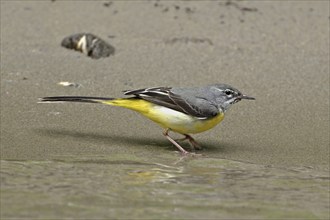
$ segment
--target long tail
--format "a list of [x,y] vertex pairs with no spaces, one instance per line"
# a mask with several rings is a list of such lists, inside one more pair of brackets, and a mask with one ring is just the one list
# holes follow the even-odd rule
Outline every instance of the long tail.
[[59,102],[75,102],[94,103],[100,103],[107,104],[107,102],[110,102],[116,99],[113,98],[97,97],[73,96],[56,96],[54,97],[44,97],[39,99],[39,103]]
[[96,97],[74,96],[58,96],[54,97],[44,97],[39,99],[39,103],[55,103],[70,102],[91,103],[100,103],[108,105],[117,106],[123,107],[129,109],[139,112],[143,114],[149,111],[150,107],[152,104],[149,102],[144,100],[137,97],[121,98],[114,98]]

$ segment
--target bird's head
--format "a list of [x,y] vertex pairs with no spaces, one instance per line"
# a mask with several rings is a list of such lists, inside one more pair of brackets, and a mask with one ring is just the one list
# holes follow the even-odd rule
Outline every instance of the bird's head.
[[216,103],[218,106],[218,108],[220,108],[224,111],[228,110],[232,105],[242,100],[243,99],[251,100],[255,100],[255,98],[245,95],[244,95],[237,89],[229,85],[225,84],[216,84],[211,86],[211,89],[214,94],[216,99]]

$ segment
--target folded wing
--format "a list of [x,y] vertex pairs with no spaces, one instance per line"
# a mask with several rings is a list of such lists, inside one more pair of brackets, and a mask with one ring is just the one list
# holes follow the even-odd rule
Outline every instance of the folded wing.
[[202,118],[208,118],[216,116],[219,112],[216,106],[211,103],[208,99],[198,96],[194,95],[193,91],[189,93],[189,97],[185,93],[181,94],[178,92],[173,92],[171,87],[155,87],[151,88],[147,88],[143,89],[123,91],[125,95],[133,95],[137,97],[151,102],[155,104],[169,108],[195,117]]

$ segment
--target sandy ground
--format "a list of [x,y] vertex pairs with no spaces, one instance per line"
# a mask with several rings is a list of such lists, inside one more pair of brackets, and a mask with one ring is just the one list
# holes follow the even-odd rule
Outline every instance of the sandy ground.
[[[329,130],[329,1],[124,1],[5,1],[1,0],[1,140],[1,198],[1,218],[59,219],[71,217],[90,218],[189,219],[241,218],[260,219],[270,218],[329,219],[329,213]],[[213,83],[229,83],[246,94],[256,97],[257,101],[242,101],[228,111],[223,122],[214,129],[194,136],[204,148],[201,158],[181,158],[174,147],[163,137],[161,128],[134,112],[114,107],[88,104],[37,104],[38,98],[46,96],[73,95],[121,97],[123,90],[157,86],[197,86]],[[90,32],[100,37],[115,47],[115,56],[94,60],[82,54],[59,46],[63,38],[81,32]],[[67,87],[57,84],[62,81],[75,82],[80,87]]]
[[[49,160],[67,155],[87,157],[96,155],[131,154],[143,154],[152,157],[168,152],[173,153],[175,149],[163,136],[159,127],[136,113],[118,108],[99,105],[75,104],[37,104],[38,97],[64,95],[78,95],[120,97],[122,90],[157,86],[196,86],[214,83],[227,83],[256,98],[255,102],[242,101],[229,110],[223,122],[213,130],[194,136],[204,147],[202,153],[206,156],[280,167],[303,167],[323,171],[329,171],[329,1],[268,1],[201,2],[197,1],[162,2],[154,1],[127,2],[87,1],[1,1],[1,160]],[[115,55],[108,58],[94,60],[82,54],[61,47],[60,42],[66,36],[81,32],[94,33],[117,48]],[[57,84],[62,81],[80,83],[80,87],[65,87]]]

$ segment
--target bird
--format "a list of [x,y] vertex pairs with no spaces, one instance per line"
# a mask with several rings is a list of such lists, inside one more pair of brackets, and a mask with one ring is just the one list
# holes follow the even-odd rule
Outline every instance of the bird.
[[[227,84],[212,84],[207,86],[197,87],[154,87],[132,90],[126,90],[122,93],[130,97],[124,98],[90,97],[86,96],[62,96],[44,97],[39,99],[39,103],[68,102],[93,103],[99,103],[107,105],[118,106],[135,111],[152,120],[163,128],[163,134],[183,155],[190,154],[177,141],[188,140],[193,150],[200,150],[201,147],[190,134],[200,133],[208,130],[214,127],[224,119],[225,113],[232,105],[242,100],[255,100],[255,98],[243,94],[237,89]],[[183,139],[173,139],[169,134],[170,131],[183,135]]]

